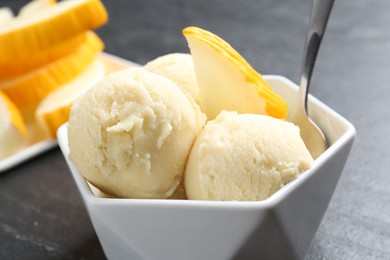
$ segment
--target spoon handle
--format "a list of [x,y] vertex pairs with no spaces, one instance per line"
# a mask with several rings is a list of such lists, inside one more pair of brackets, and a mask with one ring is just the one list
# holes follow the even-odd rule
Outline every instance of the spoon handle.
[[301,101],[305,111],[307,114],[307,105],[308,89],[312,73],[318,52],[320,45],[327,23],[334,1],[335,0],[313,0],[309,21],[309,25],[307,34],[305,42],[305,47],[302,70],[301,75],[299,92],[300,91],[300,95],[303,99]]

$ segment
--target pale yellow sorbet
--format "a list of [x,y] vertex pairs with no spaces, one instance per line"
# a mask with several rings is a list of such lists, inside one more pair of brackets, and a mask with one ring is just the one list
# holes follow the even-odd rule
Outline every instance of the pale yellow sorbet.
[[147,70],[166,77],[170,79],[177,84],[190,100],[195,102],[199,106],[199,89],[196,78],[194,66],[191,54],[179,53],[173,53],[171,54],[167,54],[157,58],[149,62],[144,66]]
[[147,71],[142,68],[129,68],[112,74],[90,89],[73,104],[68,125],[68,135],[70,154],[70,159],[85,178],[95,186],[104,192],[118,197],[131,198],[166,198],[173,194],[179,184],[183,174],[188,155],[195,139],[203,127],[205,120],[205,116],[194,109],[179,87],[169,79]]
[[196,200],[247,201],[253,201],[262,200],[270,196],[284,185],[297,177],[302,172],[309,168],[313,161],[311,156],[300,136],[299,128],[291,123],[263,115],[249,114],[238,114],[234,112],[222,111],[215,120],[208,122],[196,141],[189,157],[185,174],[185,186],[188,199]]

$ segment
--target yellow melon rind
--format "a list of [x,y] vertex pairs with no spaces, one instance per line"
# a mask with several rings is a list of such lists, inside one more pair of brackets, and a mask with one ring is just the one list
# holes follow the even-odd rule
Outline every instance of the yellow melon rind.
[[53,14],[49,17],[43,15],[40,19],[28,17],[21,17],[18,22],[8,23],[4,26],[0,27],[0,63],[13,58],[11,57],[23,57],[29,54],[41,51],[59,43],[85,31],[96,28],[107,22],[108,16],[106,11],[100,0],[65,0],[47,8],[46,13]]
[[67,40],[56,45],[51,46],[44,50],[33,53],[26,54],[25,56],[14,57],[10,60],[3,59],[0,63],[0,82],[14,78],[38,68],[39,67],[54,61],[55,60],[70,53],[80,46],[84,41],[85,43],[87,37],[91,32],[88,31],[77,35]]
[[5,94],[0,91],[0,108],[1,112],[0,121],[0,159],[5,158],[22,149],[27,145],[27,140],[28,136],[26,127],[21,114],[19,110]]
[[0,89],[4,91],[18,107],[32,106],[36,104],[49,93],[69,81],[76,77],[94,60],[97,55],[103,48],[104,44],[96,34],[89,33],[86,41],[82,44],[73,52],[47,65],[25,75],[16,79],[0,83]]
[[19,110],[7,95],[0,91],[0,100],[2,100],[4,102],[7,109],[10,114],[9,115],[11,119],[12,125],[14,125],[17,130],[25,137],[27,136],[27,130],[21,114]]
[[265,109],[268,115],[278,118],[286,119],[288,112],[288,108],[287,104],[279,95],[275,93],[267,82],[263,78],[260,73],[255,70],[232,46],[216,35],[210,32],[197,27],[192,26],[184,29],[183,34],[186,38],[192,37],[205,43],[223,56],[237,68],[239,69],[244,77],[246,82],[248,82],[250,86],[256,89],[258,93],[265,101]]

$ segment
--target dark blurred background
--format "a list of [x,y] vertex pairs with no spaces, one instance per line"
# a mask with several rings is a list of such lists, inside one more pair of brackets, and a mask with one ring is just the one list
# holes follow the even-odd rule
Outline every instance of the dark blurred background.
[[[318,58],[312,81],[311,91],[314,95],[353,123],[357,130],[357,137],[350,156],[327,212],[305,259],[390,259],[390,164],[389,155],[390,111],[389,107],[390,89],[388,78],[390,71],[390,0],[336,0]],[[219,35],[232,45],[262,74],[279,74],[298,82],[307,23],[311,4],[311,0],[199,0],[195,1],[175,0],[160,1],[146,0],[103,0],[110,16],[109,23],[97,31],[106,44],[105,51],[141,64],[163,54],[175,52],[188,52],[187,44],[180,31],[185,27],[191,25],[202,27]],[[83,204],[60,151],[56,148],[18,167],[0,175],[0,259],[104,259],[104,255],[92,227]],[[28,1],[16,0],[0,0],[0,6],[10,6],[16,11]]]

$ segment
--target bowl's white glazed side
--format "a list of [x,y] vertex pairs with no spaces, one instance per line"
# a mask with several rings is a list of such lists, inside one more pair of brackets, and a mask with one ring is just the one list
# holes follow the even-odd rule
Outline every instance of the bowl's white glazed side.
[[271,209],[261,223],[259,223],[257,228],[242,249],[237,255],[237,259],[250,259],[256,255],[260,255],[266,259],[303,259],[317,230],[330,201],[349,153],[352,143],[352,139],[348,143],[329,157],[325,162],[317,165],[312,170],[315,174],[310,174],[304,181],[300,181],[298,188],[290,190],[289,194]]
[[[269,201],[276,200],[275,206],[270,209],[254,231],[234,257],[236,259],[252,259],[260,256],[265,259],[302,259],[306,253],[317,230],[329,203],[351,149],[355,133],[353,126],[343,118],[311,96],[310,103],[312,110],[311,116],[326,133],[330,147],[315,163],[312,168],[298,179],[285,187],[271,197]],[[294,107],[297,99],[297,86],[287,79],[279,76],[265,76],[277,92],[285,98],[290,107]]]
[[[247,259],[255,258],[280,259],[303,258],[320,223],[332,195],[349,153],[354,137],[354,129],[347,121],[315,99],[310,100],[313,118],[326,133],[331,145],[329,149],[317,159],[313,167],[299,178],[285,186],[268,199],[260,202],[221,202],[199,201],[156,200],[106,199],[94,197],[87,183],[72,164],[68,161],[71,171],[85,203],[94,226],[107,257],[111,259]],[[265,76],[275,90],[285,97],[291,108],[295,103],[296,85],[285,78],[278,76]],[[66,126],[62,126],[58,133],[59,144],[66,158],[68,154]]]

